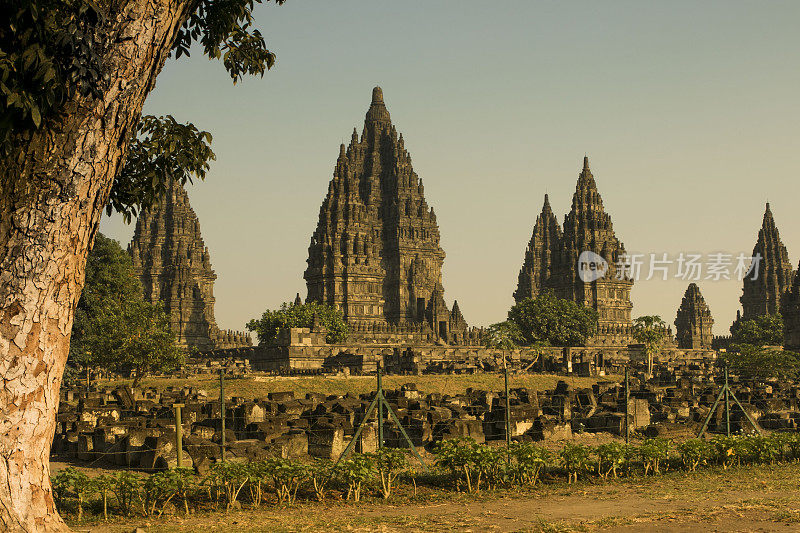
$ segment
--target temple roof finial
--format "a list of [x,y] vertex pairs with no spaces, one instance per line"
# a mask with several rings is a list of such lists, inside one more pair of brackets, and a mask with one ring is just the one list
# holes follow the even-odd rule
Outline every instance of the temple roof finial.
[[584,171],[588,171],[590,170],[589,165],[588,155],[585,154],[583,164],[583,169]]
[[373,88],[372,95],[372,102],[373,104],[384,103],[383,99],[383,95],[381,87],[377,86]]

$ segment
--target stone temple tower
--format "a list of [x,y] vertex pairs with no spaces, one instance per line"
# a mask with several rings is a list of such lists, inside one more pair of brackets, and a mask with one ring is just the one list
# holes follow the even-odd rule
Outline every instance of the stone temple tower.
[[[781,311],[784,321],[784,346],[787,350],[800,351],[800,275],[796,274],[788,291],[784,293],[781,302]],[[800,271],[800,264],[797,269]]]
[[782,296],[791,286],[795,274],[789,261],[787,250],[782,242],[770,208],[767,202],[762,224],[753,252],[753,257],[761,256],[758,268],[758,275],[755,280],[750,276],[746,276],[743,282],[743,293],[740,299],[743,308],[742,319],[749,320],[764,315],[772,315],[780,312]]
[[[587,157],[585,157],[573,197],[571,212],[564,218],[563,232],[552,212],[547,195],[541,213],[536,221],[531,239],[527,247],[514,298],[518,302],[527,297],[534,297],[543,290],[552,290],[557,297],[567,299],[594,309],[599,313],[598,335],[589,341],[591,345],[625,345],[631,342],[631,318],[632,304],[629,296],[634,281],[622,272],[618,277],[616,265],[626,257],[623,243],[616,237],[610,215],[606,213]],[[580,278],[578,258],[584,251],[590,251],[602,257],[608,264],[608,269],[603,277],[587,283]]]
[[711,349],[713,337],[712,328],[714,322],[710,310],[703,297],[696,283],[691,283],[685,292],[674,323],[676,327],[676,339],[679,349]]
[[529,298],[536,297],[547,285],[551,279],[554,254],[559,253],[562,239],[562,233],[557,219],[551,208],[548,195],[545,194],[543,207],[535,222],[531,239],[525,252],[523,264],[518,277],[518,286],[513,295],[516,302]]
[[214,296],[213,287],[217,276],[211,267],[209,252],[201,236],[199,221],[189,202],[185,189],[177,181],[171,181],[164,197],[149,210],[142,212],[138,217],[133,238],[128,248],[134,267],[143,285],[145,299],[153,303],[161,301],[170,318],[171,326],[177,337],[178,344],[185,347],[194,347],[201,351],[208,351],[218,348],[229,348],[250,345],[250,338],[245,333],[219,330],[214,317]]
[[463,320],[459,312],[450,320],[450,312],[444,303],[441,270],[445,255],[441,247],[436,215],[425,199],[422,181],[413,170],[410,153],[405,149],[403,137],[392,124],[380,87],[375,87],[360,138],[355,128],[348,146],[341,145],[331,181],[321,207],[317,227],[311,238],[305,275],[309,300],[335,305],[342,310],[348,322],[358,328],[386,325],[427,324],[436,335],[443,338]]

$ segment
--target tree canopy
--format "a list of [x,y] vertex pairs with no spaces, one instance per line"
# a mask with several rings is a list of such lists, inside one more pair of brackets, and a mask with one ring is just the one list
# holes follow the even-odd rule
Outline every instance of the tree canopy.
[[[75,94],[99,98],[108,87],[109,76],[102,58],[102,49],[106,49],[114,3],[89,0],[9,0],[10,24],[0,26],[0,153],[5,153],[13,142],[12,134],[40,129],[47,118],[69,111],[68,103]],[[107,207],[109,213],[116,209],[128,222],[140,210],[149,207],[164,193],[171,177],[183,183],[194,177],[203,178],[214,155],[210,148],[211,135],[190,123],[180,124],[169,115],[165,117],[143,116],[132,132],[125,165],[115,179]],[[252,9],[263,0],[198,0],[185,20],[172,46],[175,57],[188,56],[195,41],[209,58],[221,60],[235,84],[246,75],[262,75],[275,63],[275,54],[268,49],[261,33],[253,27]],[[286,0],[275,0],[278,5]]]
[[252,319],[246,326],[248,330],[256,332],[260,345],[269,344],[276,339],[281,329],[288,328],[311,328],[316,317],[317,323],[327,329],[326,342],[333,344],[343,342],[349,334],[349,329],[340,310],[326,304],[315,302],[307,303],[283,303],[278,310],[266,310],[260,319]]
[[774,315],[764,315],[748,320],[737,320],[731,327],[731,344],[736,345],[745,344],[755,346],[779,346],[783,345],[784,339],[784,324],[782,316],[779,313]]
[[517,324],[509,320],[503,322],[492,324],[486,330],[483,342],[487,347],[505,349],[512,349],[526,343],[521,331]]
[[659,349],[662,344],[667,337],[667,325],[659,315],[649,315],[636,318],[633,322],[633,336],[636,341],[644,345],[647,353],[652,354]]
[[768,348],[760,345],[740,344],[727,351],[720,353],[720,359],[734,372],[748,378],[757,379],[777,378],[782,379],[796,379],[800,377],[800,354],[775,348]]
[[525,345],[544,344],[556,346],[583,346],[587,341],[597,331],[598,314],[595,310],[569,300],[558,298],[550,291],[546,291],[533,298],[526,298],[515,305],[508,311],[508,321],[516,325]]
[[143,298],[141,285],[135,274],[130,257],[117,242],[98,233],[94,247],[87,257],[86,284],[77,308],[73,325],[70,358],[73,363],[83,366],[97,366],[132,375],[136,384],[148,373],[170,370],[182,364],[184,352],[176,346],[174,334],[170,328],[169,318],[160,305],[147,302]]

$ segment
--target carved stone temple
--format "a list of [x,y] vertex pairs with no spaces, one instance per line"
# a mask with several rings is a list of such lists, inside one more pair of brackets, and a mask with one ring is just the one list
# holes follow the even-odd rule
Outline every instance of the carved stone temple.
[[145,299],[153,303],[161,301],[165,310],[169,314],[171,327],[177,337],[178,344],[205,352],[217,349],[247,346],[252,343],[248,334],[232,331],[220,331],[214,319],[214,305],[215,301],[213,289],[216,275],[211,266],[209,252],[202,239],[198,217],[190,206],[188,196],[183,186],[176,181],[172,181],[163,199],[149,210],[143,211],[138,217],[133,238],[128,248],[136,272],[143,286]]
[[[598,346],[624,346],[632,342],[631,301],[629,296],[634,281],[623,271],[617,280],[617,264],[625,261],[625,246],[615,235],[610,215],[606,213],[593,175],[589,167],[588,157],[585,157],[573,197],[571,210],[564,220],[563,231],[551,207],[546,194],[543,207],[535,222],[531,239],[526,249],[523,264],[519,274],[517,288],[513,295],[517,303],[528,297],[534,297],[543,291],[550,290],[557,296],[595,309],[599,315],[598,334],[586,344]],[[591,251],[601,256],[609,264],[605,276],[585,284],[579,276],[578,258],[583,251]]]
[[712,329],[714,321],[709,308],[702,295],[699,288],[695,283],[691,283],[687,289],[677,312],[677,316],[674,323],[676,327],[676,341],[679,349],[708,349],[712,347],[713,336]]
[[341,145],[332,178],[320,209],[318,225],[311,238],[305,275],[308,293],[307,300],[330,304],[342,310],[353,332],[353,339],[387,337],[424,340],[429,339],[450,344],[466,344],[477,341],[476,331],[469,330],[457,304],[450,310],[445,302],[441,270],[445,255],[440,245],[440,235],[434,210],[425,200],[423,182],[415,173],[402,136],[393,125],[380,88],[375,86],[360,138],[355,128],[348,146]]
[[742,306],[742,314],[741,319],[748,320],[767,314],[771,315],[779,313],[781,308],[781,299],[784,294],[792,285],[795,273],[789,260],[787,250],[782,242],[770,208],[767,202],[762,224],[753,251],[753,257],[760,257],[758,264],[758,274],[755,280],[750,274],[743,279],[743,293],[740,299]]
[[[800,275],[795,275],[791,286],[788,291],[784,293],[781,302],[781,311],[784,321],[784,346],[787,350],[800,351]],[[800,271],[800,265],[798,265],[798,271]]]

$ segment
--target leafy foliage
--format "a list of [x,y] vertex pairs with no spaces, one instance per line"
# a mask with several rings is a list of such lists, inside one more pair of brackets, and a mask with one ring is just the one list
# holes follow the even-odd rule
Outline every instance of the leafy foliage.
[[198,130],[194,125],[178,123],[170,114],[164,117],[143,116],[139,122],[136,133],[129,146],[126,162],[120,173],[115,180],[106,210],[109,215],[115,210],[121,213],[127,222],[141,210],[151,207],[162,197],[173,180],[184,184],[192,181],[192,176],[203,180],[211,162],[216,157],[210,147],[212,137],[210,133]]
[[670,441],[662,438],[650,438],[645,440],[639,448],[639,453],[644,469],[645,476],[651,471],[655,474],[660,474],[662,464],[668,460],[670,448]]
[[535,485],[539,479],[542,472],[548,465],[551,459],[551,455],[549,451],[543,448],[530,443],[513,442],[511,446],[510,452],[512,460],[511,475],[511,479],[518,483],[529,485]]
[[87,0],[7,0],[3,9],[9,21],[0,25],[0,145],[4,152],[8,148],[13,133],[39,128],[50,114],[57,111],[75,94],[99,96],[108,77],[104,71],[100,55],[103,46],[97,27],[106,17],[94,3]]
[[484,339],[484,343],[487,347],[505,349],[513,349],[520,345],[525,344],[525,340],[519,327],[514,321],[506,321],[490,325],[487,329]]
[[784,339],[784,321],[780,314],[774,315],[764,315],[748,320],[737,320],[731,327],[731,344],[738,345],[744,344],[754,346],[779,346],[783,345]]
[[319,324],[327,329],[326,343],[339,343],[344,341],[347,337],[349,330],[341,311],[329,305],[316,302],[295,304],[283,303],[278,310],[266,310],[260,320],[252,319],[246,326],[248,330],[257,332],[260,345],[268,344],[275,341],[281,329],[288,328],[311,328],[316,318]]
[[391,496],[394,483],[397,477],[408,468],[408,456],[406,451],[394,448],[382,448],[375,452],[370,454],[375,467],[379,474],[381,483],[381,492],[385,500]]
[[720,359],[735,372],[746,377],[756,379],[764,379],[774,377],[781,379],[793,379],[800,376],[800,355],[794,352],[779,349],[762,347],[753,345],[744,344],[736,346],[732,346],[730,350],[720,354]]
[[[67,102],[77,95],[99,99],[107,88],[110,77],[105,54],[116,46],[113,27],[116,6],[91,0],[10,0],[3,10],[9,14],[9,21],[0,28],[0,151],[7,152],[14,144],[12,136],[41,128],[47,119],[65,112]],[[211,135],[188,124],[179,124],[171,116],[161,117],[143,116],[133,133],[126,163],[114,183],[107,211],[118,210],[127,222],[142,209],[150,207],[163,192],[172,178],[184,183],[193,176],[202,179],[214,155],[209,146]],[[192,43],[199,42],[205,55],[212,59],[221,59],[235,84],[246,75],[263,75],[275,63],[275,55],[267,49],[263,36],[253,25],[253,8],[263,0],[196,0],[171,46],[177,57],[188,55]],[[275,0],[278,5],[286,0]]]
[[691,439],[678,444],[677,448],[684,466],[688,471],[693,472],[701,465],[708,464],[714,457],[714,446],[708,441],[700,439]]
[[375,465],[372,456],[365,454],[356,454],[350,458],[342,461],[337,466],[335,470],[335,476],[347,486],[347,492],[346,499],[352,499],[356,502],[360,501],[363,485],[371,479],[375,472]]
[[175,345],[175,336],[170,327],[169,319],[159,304],[151,304],[143,299],[141,285],[133,270],[131,259],[117,242],[98,233],[95,239],[95,244],[87,259],[86,272],[86,284],[77,308],[70,347],[70,357],[74,363],[86,366],[102,366],[112,370],[132,373],[136,383],[146,374],[170,369],[181,364],[184,352]]
[[[189,469],[173,469],[146,476],[125,472],[92,478],[74,468],[65,469],[52,477],[54,496],[60,510],[70,509],[80,516],[98,494],[104,500],[108,490],[117,496],[117,511],[126,515],[131,513],[134,502],[138,502],[141,516],[161,515],[169,503],[183,500],[186,514],[192,505],[223,500],[228,508],[240,503],[241,495],[250,494],[249,503],[256,507],[261,504],[261,497],[254,497],[261,488],[272,488],[278,502],[292,502],[300,494],[310,494],[321,500],[330,481],[338,481],[334,486],[348,500],[361,501],[364,489],[378,486],[383,497],[392,492],[387,480],[405,480],[399,475],[408,469],[406,452],[398,449],[385,448],[377,453],[357,454],[335,466],[331,461],[319,461],[309,464],[289,459],[274,458],[248,463],[228,462],[215,464],[206,476],[197,476]],[[592,447],[574,443],[566,443],[557,454],[558,464],[552,464],[552,454],[534,443],[514,442],[509,449],[479,444],[469,437],[442,441],[436,450],[435,466],[446,471],[456,490],[480,491],[483,487],[524,485],[531,486],[547,471],[548,477],[567,475],[570,482],[593,475],[603,479],[618,475],[659,475],[668,466],[692,472],[703,466],[720,465],[724,468],[741,464],[769,464],[800,459],[800,434],[792,432],[767,435],[716,436],[710,440],[692,439],[678,444],[673,448],[671,441],[660,438],[648,439],[638,446],[612,442]],[[310,487],[313,481],[314,491],[301,491],[302,486]],[[201,485],[207,488],[207,498],[198,489]]]
[[597,458],[597,473],[601,478],[606,479],[610,476],[617,477],[617,471],[627,462],[629,455],[626,445],[616,442],[610,442],[596,447],[594,451]]
[[597,312],[590,308],[565,299],[558,298],[550,291],[546,291],[534,298],[526,298],[512,307],[508,313],[508,321],[514,323],[519,330],[526,345],[541,344],[547,344],[555,346],[584,346],[588,338],[596,332],[598,317]]
[[656,352],[666,338],[667,325],[660,316],[654,315],[637,317],[633,322],[633,337],[640,343],[645,344],[645,349],[648,354],[652,354]]
[[[261,0],[199,0],[195,12],[191,14],[179,32],[173,47],[178,58],[184,55],[189,56],[191,43],[198,40],[203,48],[204,54],[213,59],[223,59],[223,64],[234,82],[241,80],[244,74],[263,76],[266,70],[273,66],[276,56],[266,48],[266,44],[260,32],[252,27],[253,21],[252,11],[256,3],[262,3]],[[275,0],[278,5],[283,4],[286,0]]]
[[572,484],[573,480],[577,482],[579,475],[583,475],[590,470],[591,460],[591,448],[581,444],[571,443],[566,443],[559,453],[559,459],[561,464],[568,474],[568,482]]

